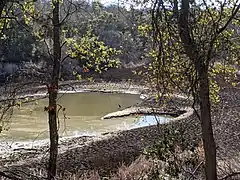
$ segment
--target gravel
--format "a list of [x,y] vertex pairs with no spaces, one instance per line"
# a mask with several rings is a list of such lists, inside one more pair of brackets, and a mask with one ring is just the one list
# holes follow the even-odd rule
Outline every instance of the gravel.
[[[162,139],[167,128],[170,128],[180,132],[183,139],[190,143],[198,143],[201,138],[201,130],[200,123],[196,115],[193,114],[183,119],[178,120],[157,126],[157,125],[122,131],[105,133],[100,136],[87,137],[77,137],[61,141],[59,146],[58,169],[58,173],[83,173],[90,170],[97,170],[101,176],[103,176],[113,172],[123,163],[127,165],[137,158],[141,154],[143,153],[144,149],[151,146]],[[220,94],[221,96],[221,103],[213,106],[212,117],[213,115],[213,125],[215,138],[218,149],[217,150],[218,159],[227,159],[235,157],[239,154],[240,145],[239,141],[240,129],[240,123],[239,119],[240,115],[240,93],[239,89],[234,88],[232,89],[222,89]],[[18,167],[24,169],[38,168],[44,170],[48,161],[47,154],[48,146],[40,148],[37,153],[30,152],[21,154],[19,159],[17,158],[10,162],[6,160],[4,161],[8,168]],[[15,160],[20,160],[17,164]]]

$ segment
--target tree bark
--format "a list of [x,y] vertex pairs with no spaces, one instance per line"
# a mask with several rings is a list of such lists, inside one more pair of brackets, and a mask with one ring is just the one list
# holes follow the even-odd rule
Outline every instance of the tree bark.
[[209,96],[209,86],[208,71],[208,67],[201,67],[201,69],[199,73],[200,80],[199,81],[199,91],[200,111],[200,116],[202,132],[202,136],[205,155],[205,169],[206,179],[209,180],[217,180],[216,159],[216,147],[214,139],[212,126],[211,119],[211,106]]
[[52,1],[54,7],[53,12],[53,63],[53,67],[50,86],[48,86],[49,100],[48,115],[49,113],[49,120],[50,142],[50,154],[48,170],[48,179],[50,180],[55,179],[57,166],[56,167],[57,162],[58,148],[58,133],[57,112],[57,102],[58,88],[60,68],[61,51],[60,40],[60,33],[59,12],[59,2],[55,0]]
[[203,55],[197,47],[196,43],[190,34],[189,21],[189,16],[190,0],[182,0],[180,14],[178,23],[179,27],[179,33],[185,52],[190,59],[194,65],[196,70],[199,77],[198,83],[199,85],[199,91],[200,113],[200,117],[202,132],[202,136],[204,148],[205,156],[205,174],[207,180],[217,180],[216,156],[216,147],[214,139],[212,126],[211,119],[211,108],[209,96],[209,90],[208,67],[208,63],[209,59],[208,59]]

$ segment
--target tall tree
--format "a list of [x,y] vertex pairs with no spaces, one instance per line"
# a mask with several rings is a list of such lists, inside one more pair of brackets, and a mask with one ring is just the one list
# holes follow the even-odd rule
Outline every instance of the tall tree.
[[59,135],[58,135],[57,114],[57,98],[59,82],[60,66],[61,58],[61,54],[60,33],[60,26],[59,11],[60,3],[59,5],[59,0],[54,0],[52,1],[53,7],[53,16],[52,20],[53,28],[53,66],[50,85],[48,86],[49,102],[49,111],[48,109],[49,117],[49,121],[50,143],[50,154],[48,172],[48,180],[55,179],[56,173],[56,167],[58,151],[58,141]]
[[189,17],[190,0],[182,0],[180,13],[179,20],[179,32],[185,51],[185,52],[190,59],[194,65],[197,74],[199,78],[198,82],[199,86],[199,92],[200,112],[200,117],[202,129],[202,134],[205,153],[206,163],[206,179],[211,180],[217,180],[216,159],[216,147],[213,135],[213,132],[211,120],[211,108],[209,94],[209,82],[208,75],[209,63],[211,59],[211,54],[212,48],[210,45],[208,54],[202,54],[203,52],[197,48],[198,45],[192,37],[190,36]]
[[[216,29],[213,24],[211,28],[213,31],[210,35],[208,43],[204,45],[206,47],[203,49],[197,47],[203,45],[196,41],[196,40],[191,34],[192,29],[190,23],[191,16],[190,15],[190,0],[182,0],[178,24],[179,24],[179,33],[185,52],[191,61],[194,65],[198,77],[199,91],[200,115],[201,124],[202,128],[202,136],[205,153],[206,167],[205,166],[206,176],[206,180],[212,180],[217,179],[216,156],[216,147],[214,139],[211,118],[211,110],[209,85],[209,69],[210,63],[213,57],[214,46],[217,41],[219,37],[227,28],[232,21],[232,19],[236,16],[238,12],[240,7],[240,2],[236,1],[231,12],[228,17],[223,24],[217,24],[219,22],[212,20],[218,25]],[[214,17],[211,13],[210,7],[208,7],[207,2],[203,1],[206,7],[205,7],[208,13],[206,13],[214,19]],[[230,8],[228,7],[224,7],[224,3],[220,8]],[[225,13],[221,9],[221,13]],[[221,16],[217,18],[221,20]]]
[[[115,67],[120,65],[115,57],[120,51],[117,50],[106,45],[89,29],[85,34],[80,33],[68,24],[68,28],[65,28],[66,23],[72,15],[82,8],[82,4],[80,1],[68,0],[61,1],[59,0],[51,0],[52,7],[49,2],[39,1],[35,3],[31,0],[23,2],[21,1],[14,2],[16,6],[12,6],[7,10],[7,18],[17,20],[19,19],[24,20],[24,24],[28,25],[30,33],[38,40],[45,44],[46,46],[51,60],[49,64],[49,68],[51,72],[47,71],[45,75],[45,79],[39,79],[47,85],[48,96],[49,100],[48,106],[44,109],[48,111],[48,117],[50,140],[50,156],[47,171],[48,175],[47,179],[55,179],[57,167],[58,143],[59,136],[58,133],[59,128],[58,125],[58,119],[59,105],[57,104],[57,100],[59,85],[61,65],[68,58],[74,59],[77,61],[84,61],[84,67],[84,71],[88,72],[90,67],[94,67],[93,70],[100,72],[103,70],[107,70],[108,67]],[[17,15],[14,14],[15,10],[18,12]],[[81,75],[75,74],[79,77]],[[48,7],[44,7],[45,4]],[[5,3],[3,7],[5,7]],[[44,9],[44,11],[40,10]]]
[[202,132],[202,136],[205,154],[205,172],[207,180],[213,180],[217,179],[216,157],[216,147],[214,139],[211,117],[212,98],[215,82],[211,73],[217,69],[216,62],[223,68],[223,62],[229,66],[234,66],[238,52],[235,45],[237,40],[233,40],[234,34],[236,30],[232,27],[239,27],[234,20],[238,15],[240,4],[239,0],[233,1],[197,1],[184,0],[164,1],[159,0],[153,4],[152,17],[153,21],[152,26],[154,36],[153,41],[156,48],[151,53],[154,60],[150,67],[153,71],[153,74],[157,90],[164,94],[168,92],[176,92],[176,86],[183,93],[191,94],[194,97],[193,108],[196,109],[196,101],[199,106],[200,111],[199,118],[201,122]]

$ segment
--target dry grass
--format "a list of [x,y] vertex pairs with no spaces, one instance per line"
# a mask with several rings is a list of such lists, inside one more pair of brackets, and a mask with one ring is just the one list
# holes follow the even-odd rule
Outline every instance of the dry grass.
[[[109,163],[110,167],[116,169],[109,176],[105,178],[107,180],[123,180],[146,179],[150,179],[151,171],[157,170],[167,174],[162,169],[167,165],[154,159],[148,159],[143,156],[141,156],[136,160],[131,163],[132,160],[139,155],[140,151],[148,145],[152,145],[152,141],[161,139],[155,137],[162,137],[165,131],[158,131],[151,127],[144,128],[128,131],[121,132],[116,136],[106,141],[100,141],[91,145],[91,149],[95,150],[93,154],[90,150],[90,148],[76,149],[65,154],[66,159],[62,158],[62,170],[72,170],[67,167],[67,160],[70,159],[69,164],[74,167],[78,171],[70,173],[60,174],[57,180],[94,180],[105,179],[100,171],[104,169],[103,165]],[[220,179],[229,175],[240,171],[239,153],[240,145],[239,137],[240,131],[239,132],[240,123],[239,119],[240,115],[240,96],[239,89],[235,89],[231,91],[229,90],[221,92],[221,97],[222,101],[221,106],[218,107],[212,112],[213,116],[213,124],[217,146],[218,162],[218,172]],[[184,179],[188,176],[194,177],[196,179],[202,179],[203,169],[204,153],[201,141],[196,150],[198,154],[190,159],[197,157],[198,159],[195,164],[189,168],[186,168],[180,164],[182,159],[190,157],[190,155],[187,151],[182,152],[181,148],[177,146],[175,150],[179,160],[179,166],[186,171],[180,179]],[[178,127],[186,130],[183,138],[190,142],[192,141],[195,136],[200,136],[200,126],[196,124],[198,121],[188,120],[190,121],[178,121],[174,122],[176,128]],[[75,163],[83,161],[90,162],[90,169],[96,169],[92,171],[87,170],[84,174],[78,170],[81,168]],[[99,160],[98,166],[92,163],[95,159]],[[117,168],[120,162],[126,162],[121,167]],[[115,157],[116,162],[113,167],[112,165],[114,161],[112,157]],[[91,156],[90,160],[86,161],[89,154]],[[35,173],[45,175],[44,172],[37,172]],[[120,156],[127,156],[124,160]],[[197,169],[199,164],[201,164],[201,168]],[[81,151],[86,153],[81,155]],[[117,152],[116,155],[112,153]],[[131,160],[130,158],[134,156]]]
[[[102,179],[111,180],[137,180],[142,179],[140,180],[157,179],[184,179],[189,178],[202,179],[203,162],[202,161],[204,157],[204,153],[202,143],[201,141],[196,149],[196,153],[193,157],[193,153],[189,151],[181,151],[181,150],[174,152],[174,156],[178,159],[175,159],[180,162],[179,165],[182,170],[179,177],[172,177],[171,175],[167,174],[165,170],[167,166],[171,166],[167,162],[163,162],[156,158],[148,158],[144,155],[141,155],[134,161],[128,166],[124,165],[124,164],[119,167],[116,172],[112,173],[109,177],[101,177],[97,171],[90,171],[81,176],[76,174],[70,174],[63,176],[59,177],[59,180],[98,180]],[[197,165],[191,168],[184,165],[186,160],[196,161]]]
[[145,159],[147,158],[145,156],[141,156],[136,160],[129,166],[122,165],[118,170],[118,172],[110,179],[113,180],[127,180],[142,179],[146,178],[147,173],[154,167],[154,163],[153,160],[149,159]]
[[113,173],[109,176],[111,177],[100,177],[100,176],[97,171],[90,171],[81,176],[76,174],[68,174],[62,175],[57,179],[66,180],[98,180],[102,179],[115,180],[128,180],[143,179],[147,179],[147,175],[150,170],[154,167],[154,163],[153,160],[149,159],[148,159],[144,156],[142,155],[137,159],[129,166],[124,165],[124,164],[118,168],[117,172]]

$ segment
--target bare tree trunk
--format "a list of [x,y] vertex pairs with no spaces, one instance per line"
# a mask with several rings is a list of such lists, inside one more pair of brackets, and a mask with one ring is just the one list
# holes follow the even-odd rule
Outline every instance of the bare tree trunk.
[[217,180],[216,159],[216,147],[214,139],[213,134],[211,119],[211,108],[209,96],[209,90],[208,67],[208,63],[209,59],[200,58],[201,54],[197,48],[196,42],[192,38],[190,35],[189,20],[189,10],[190,0],[182,0],[180,13],[179,20],[179,32],[181,40],[182,40],[183,46],[187,55],[195,66],[195,68],[200,78],[197,83],[199,84],[199,90],[200,112],[200,117],[202,132],[202,137],[204,146],[205,158],[205,174],[207,180]]
[[56,174],[56,167],[58,151],[58,133],[57,112],[57,100],[58,88],[58,84],[60,69],[61,50],[60,43],[60,33],[59,12],[59,2],[55,0],[52,1],[52,2],[54,6],[53,13],[53,64],[53,69],[51,79],[51,83],[49,87],[48,86],[49,100],[49,121],[50,141],[50,154],[48,170],[48,179],[50,180],[55,178]]
[[216,147],[214,139],[212,126],[211,119],[211,108],[209,96],[209,86],[208,71],[208,67],[202,67],[199,73],[200,78],[199,83],[200,87],[199,88],[200,111],[200,116],[202,131],[202,136],[204,148],[205,156],[205,169],[206,179],[209,180],[217,180],[216,159]]

